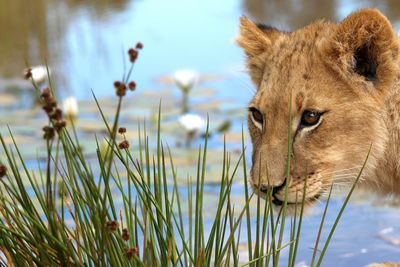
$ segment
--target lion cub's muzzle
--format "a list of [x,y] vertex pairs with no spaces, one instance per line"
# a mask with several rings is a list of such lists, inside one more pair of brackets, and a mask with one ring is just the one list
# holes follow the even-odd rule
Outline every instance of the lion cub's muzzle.
[[[263,183],[259,184],[253,184],[253,189],[256,194],[265,199],[267,199],[269,195],[270,197],[271,195],[271,201],[274,205],[278,206],[282,206],[284,204],[285,200],[285,191],[287,184],[287,178],[285,178],[282,184],[281,184],[277,186],[271,186],[267,184]],[[317,200],[321,197],[321,193],[317,193],[311,197],[306,197],[305,200],[307,204],[311,204]],[[297,204],[301,205],[302,203],[301,198],[299,202],[298,200],[297,202],[297,195],[296,197],[296,201],[291,200],[287,200],[287,204],[290,205],[297,205]],[[291,199],[290,195],[289,197],[288,195],[289,199]]]

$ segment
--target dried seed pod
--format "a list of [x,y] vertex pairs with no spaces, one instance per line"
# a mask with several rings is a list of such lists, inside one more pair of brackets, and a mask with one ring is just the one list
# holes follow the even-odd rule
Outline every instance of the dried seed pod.
[[46,126],[41,129],[44,131],[43,138],[46,140],[52,140],[50,139],[54,138],[55,134],[54,128],[50,126]]
[[129,148],[129,142],[126,140],[124,140],[120,143],[119,143],[118,147],[121,149],[125,149]]
[[28,68],[24,70],[24,78],[27,80],[31,78],[32,76],[32,68]]
[[122,97],[126,95],[126,89],[118,89],[116,90],[116,94],[118,97]]
[[114,86],[117,90],[121,85],[122,83],[119,81],[115,81],[114,84]]
[[126,133],[126,128],[125,127],[121,127],[118,129],[118,133],[121,134],[122,134]]
[[51,90],[47,87],[43,89],[41,93],[41,97],[44,99],[46,99],[50,97],[51,95]]
[[124,241],[128,241],[130,237],[128,230],[129,229],[124,228],[122,231],[122,238]]
[[130,58],[130,62],[133,63],[135,62],[138,56],[138,51],[134,49],[130,48],[132,49],[129,49],[128,53]]
[[57,106],[57,102],[55,98],[52,96],[49,97],[45,99],[45,104],[50,107],[55,107]]
[[53,112],[53,107],[45,105],[44,104],[43,109],[47,114],[51,114],[49,113]]
[[128,50],[128,55],[131,55],[135,53],[135,49],[131,48]]
[[50,119],[58,121],[62,119],[62,110],[60,108],[56,108],[51,114],[49,114]]
[[136,45],[136,49],[143,49],[143,44],[140,42],[139,41]]
[[130,83],[129,81],[128,88],[132,91],[134,91],[136,89],[136,85],[135,81],[131,81]]
[[109,231],[113,232],[117,230],[119,226],[119,225],[118,221],[114,220],[115,221],[107,221],[106,223],[106,227]]
[[54,124],[55,128],[58,133],[64,128],[66,127],[67,123],[65,120],[58,120],[60,121],[56,121]]
[[4,177],[7,173],[7,167],[5,165],[1,164],[0,165],[0,178]]
[[125,248],[124,250],[125,254],[129,261],[130,260],[134,257],[132,256],[137,256],[139,255],[139,251],[137,247],[133,247],[131,248]]

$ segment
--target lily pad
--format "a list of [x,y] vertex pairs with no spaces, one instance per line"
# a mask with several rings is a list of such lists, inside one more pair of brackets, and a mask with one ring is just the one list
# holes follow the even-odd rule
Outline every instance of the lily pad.
[[75,123],[75,127],[79,130],[81,130],[87,133],[107,133],[107,129],[105,125],[102,121],[98,120],[84,120],[80,119],[73,123]]
[[[228,143],[241,143],[242,141],[242,133],[226,133],[220,137],[220,141],[223,142],[224,140],[224,135],[225,137],[225,141]],[[245,136],[245,140],[249,138],[248,137],[246,133]]]
[[[218,81],[225,80],[231,78],[226,74],[200,74],[199,81],[199,83],[208,82]],[[154,80],[159,84],[170,85],[175,84],[175,82],[172,76],[173,75],[163,75]]]
[[216,94],[216,90],[215,89],[207,88],[195,88],[189,93],[189,97],[211,97],[215,95]]

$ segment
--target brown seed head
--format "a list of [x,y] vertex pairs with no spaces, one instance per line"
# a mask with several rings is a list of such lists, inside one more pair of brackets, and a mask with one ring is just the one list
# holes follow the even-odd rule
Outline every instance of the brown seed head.
[[121,127],[118,129],[118,133],[121,134],[122,134],[126,133],[126,128],[125,127]]
[[116,221],[107,221],[106,223],[106,227],[109,231],[113,232],[117,230],[119,226],[119,225],[118,221],[114,220]]
[[121,82],[117,81],[115,83],[114,81],[114,86],[116,90],[116,95],[120,97],[122,97],[126,95],[126,90],[127,88],[125,84]]
[[53,107],[45,105],[44,104],[43,109],[47,114],[49,114],[53,111]]
[[138,51],[134,49],[130,48],[132,49],[129,49],[128,53],[130,57],[130,62],[133,63],[135,62],[138,56]]
[[129,81],[128,88],[132,91],[134,91],[136,89],[136,85],[135,81],[131,81],[130,83]]
[[134,257],[132,256],[137,256],[139,255],[139,251],[137,247],[133,247],[131,248],[125,248],[124,250],[125,254],[129,261],[130,260]]
[[128,229],[124,228],[122,231],[122,238],[124,241],[128,241],[130,237],[129,234]]
[[126,89],[117,89],[116,91],[116,95],[120,97],[122,97],[126,95]]
[[49,132],[53,130],[54,129],[50,126],[45,126],[41,129],[45,132]]
[[135,56],[131,55],[133,56],[130,56],[130,62],[133,63],[137,60],[137,55]]
[[119,143],[118,147],[121,149],[128,149],[129,147],[129,142],[126,140],[124,140],[120,143]]
[[53,127],[49,126],[46,126],[41,129],[44,131],[43,138],[46,140],[50,140],[55,136],[55,132]]
[[49,88],[47,87],[43,89],[41,95],[42,98],[45,99],[49,98],[51,96],[51,92]]
[[114,87],[117,89],[121,86],[121,82],[119,81],[115,81],[114,83]]
[[140,42],[139,41],[136,45],[136,49],[143,49],[143,44]]
[[5,165],[1,164],[0,165],[0,178],[4,177],[7,173],[7,167]]
[[50,119],[58,121],[62,119],[62,110],[60,108],[56,108],[51,114],[49,114]]
[[27,80],[31,78],[32,76],[32,70],[31,68],[27,68],[26,70],[25,68],[24,74],[24,78]]
[[58,133],[64,128],[66,127],[67,123],[65,120],[59,120],[55,122],[54,125],[55,128]]
[[55,107],[57,106],[57,102],[55,98],[52,96],[49,97],[45,99],[44,99],[47,106],[51,107]]

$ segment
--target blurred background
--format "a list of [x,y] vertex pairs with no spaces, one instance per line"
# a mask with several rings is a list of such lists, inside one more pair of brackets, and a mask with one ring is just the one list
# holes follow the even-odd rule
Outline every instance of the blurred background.
[[[27,67],[49,65],[59,100],[70,98],[78,100],[75,109],[76,123],[88,152],[94,152],[93,133],[104,131],[93,100],[92,91],[99,98],[106,113],[111,116],[115,102],[113,82],[120,79],[127,68],[127,50],[140,40],[144,45],[131,78],[137,82],[137,91],[128,98],[123,121],[129,129],[139,119],[153,120],[161,97],[163,102],[163,124],[164,138],[173,146],[177,147],[178,166],[190,173],[191,159],[196,159],[196,148],[192,154],[190,149],[200,142],[205,118],[209,113],[213,136],[211,140],[211,152],[219,152],[223,146],[223,132],[226,137],[228,147],[238,156],[241,145],[241,128],[246,126],[246,107],[255,90],[245,72],[243,52],[235,45],[239,16],[245,15],[258,22],[262,22],[287,31],[294,30],[320,18],[336,21],[340,20],[352,11],[362,7],[376,7],[386,14],[396,29],[400,29],[400,3],[395,0],[366,1],[344,0],[323,1],[313,0],[227,0],[219,2],[208,0],[167,0],[0,0],[0,132],[6,132],[5,125],[10,125],[18,142],[26,145],[24,150],[28,157],[35,159],[41,139],[41,127],[46,121],[36,101],[35,92],[29,82],[23,80],[23,70]],[[324,266],[362,266],[373,261],[400,260],[400,208],[396,200],[372,198],[360,193],[349,207],[336,233]],[[193,79],[188,98],[190,112],[200,120],[197,126],[189,125],[181,118],[182,92],[177,79]],[[322,208],[318,207],[305,221],[303,255],[310,255]],[[210,166],[210,172],[218,170],[220,155],[210,159],[217,167]],[[212,196],[216,191],[211,177],[207,189]],[[235,187],[237,198],[242,194],[242,185],[239,180]],[[339,195],[332,205],[338,207],[342,201]],[[184,70],[189,77],[178,77],[177,72]],[[45,77],[40,86],[46,86],[49,82]],[[130,138],[134,139],[137,133],[131,130]],[[306,266],[306,260],[298,266]],[[188,140],[182,143],[182,136]],[[196,136],[191,135],[194,129]]]
[[180,68],[191,68],[202,73],[219,75],[229,78],[230,82],[212,84],[218,88],[218,95],[228,96],[245,103],[250,98],[249,90],[242,87],[251,87],[246,76],[242,75],[243,65],[243,55],[233,42],[237,33],[239,15],[246,15],[257,21],[273,25],[282,30],[292,30],[307,24],[316,19],[339,20],[343,18],[353,10],[366,6],[376,6],[387,15],[395,27],[399,24],[400,6],[396,0],[364,1],[350,1],[338,0],[321,2],[316,0],[295,1],[291,0],[274,1],[246,0],[240,1],[229,0],[217,5],[209,0],[200,1],[114,0],[56,0],[10,1],[2,0],[0,4],[0,79],[20,78],[22,70],[28,65],[43,65],[46,59],[53,71],[54,81],[62,96],[71,94],[81,99],[91,97],[90,88],[99,96],[113,95],[113,91],[109,89],[111,83],[123,73],[123,56],[128,47],[140,40],[145,45],[140,62],[135,69],[134,76],[141,88],[154,90],[161,86],[155,82],[160,76],[169,74]]

